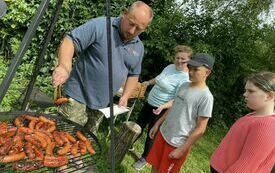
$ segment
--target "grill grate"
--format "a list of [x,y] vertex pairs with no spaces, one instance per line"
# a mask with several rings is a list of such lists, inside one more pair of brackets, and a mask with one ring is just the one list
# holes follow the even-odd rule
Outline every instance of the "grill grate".
[[[96,136],[90,132],[86,129],[76,123],[75,123],[64,118],[56,115],[42,114],[37,114],[29,112],[20,111],[18,112],[13,112],[9,113],[5,112],[0,112],[0,121],[7,122],[9,126],[13,126],[13,121],[16,117],[21,115],[23,114],[27,114],[35,116],[39,116],[41,115],[56,121],[57,130],[64,131],[66,131],[75,136],[77,130],[78,130],[82,131],[85,135],[92,143],[93,147],[96,152],[96,154],[91,156],[90,154],[81,155],[77,156],[72,156],[69,152],[67,155],[69,162],[66,166],[64,166],[57,168],[53,168],[43,167],[39,169],[31,171],[31,173],[59,173],[57,172],[64,173],[69,173],[78,172],[76,173],[86,172],[91,169],[95,167],[96,160],[101,151],[101,147]],[[10,173],[11,172],[15,172],[12,167],[12,163],[6,163],[8,164],[0,163],[0,172]],[[15,171],[18,172],[22,172],[20,171]]]

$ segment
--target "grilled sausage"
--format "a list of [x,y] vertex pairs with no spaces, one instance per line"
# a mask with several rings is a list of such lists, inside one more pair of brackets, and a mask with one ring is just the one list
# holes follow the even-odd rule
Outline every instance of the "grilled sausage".
[[14,121],[14,125],[17,127],[23,127],[24,126],[23,121],[23,117],[21,116],[17,116],[19,117],[16,117]]
[[68,102],[68,98],[64,97],[63,97],[56,99],[54,102],[54,103],[57,107],[58,106],[63,104],[67,102]]
[[66,132],[65,133],[65,134],[67,138],[71,143],[75,143],[76,141],[76,140],[70,133]]
[[4,155],[8,153],[8,152],[11,148],[13,143],[12,139],[8,139],[10,140],[7,140],[7,142],[3,144],[0,148],[0,155]]
[[62,156],[48,156],[46,155],[44,159],[44,166],[51,167],[58,167],[68,164],[68,159],[66,155]]
[[27,127],[19,127],[18,130],[19,133],[22,133],[30,135],[31,134],[34,132],[33,130]]
[[21,161],[13,163],[13,168],[14,170],[25,171],[30,171],[38,169],[42,167],[43,167],[43,162],[38,160],[31,160],[26,161]]
[[20,152],[20,153],[9,155],[3,157],[0,161],[2,163],[8,163],[18,161],[24,159],[26,156],[25,152]]
[[84,141],[80,141],[79,143],[80,153],[83,155],[87,153],[87,149],[86,145]]
[[36,123],[38,123],[38,120],[31,120],[28,126],[30,129],[34,130],[35,128]]
[[52,144],[48,144],[45,151],[46,155],[51,155],[49,156],[53,155],[53,150],[55,147],[56,146],[55,142],[50,143]]
[[94,155],[96,153],[93,147],[92,146],[91,142],[88,140],[86,141],[85,142],[88,152],[92,155]]
[[41,146],[40,142],[35,139],[32,135],[25,135],[25,139],[26,141],[31,143],[32,144],[36,146],[41,147]]
[[78,152],[79,145],[79,141],[76,142],[72,145],[71,149],[70,153],[71,151],[71,154],[75,156]]
[[58,131],[54,131],[53,133],[53,137],[57,144],[60,146],[64,145],[64,143],[60,136],[59,132]]
[[31,137],[35,137],[33,138],[35,139],[40,142],[38,143],[40,144],[42,148],[46,148],[48,144],[46,140],[42,137],[38,135],[35,133],[31,135],[33,136]]
[[80,139],[82,141],[86,141],[87,139],[81,131],[77,131],[76,134],[79,140]]
[[51,144],[51,138],[47,135],[44,133],[40,131],[35,131],[34,133],[39,137],[45,139],[47,144],[47,145]]
[[55,125],[55,121],[53,121],[43,116],[39,116],[39,120],[45,123],[48,123],[52,125]]
[[43,153],[37,146],[33,145],[33,149],[36,156],[36,159],[39,160],[43,160],[44,156]]
[[29,142],[27,142],[24,147],[26,153],[29,159],[32,160],[36,157],[35,156],[32,146],[33,145]]
[[32,115],[25,114],[21,116],[30,121],[36,120],[34,121],[38,121],[38,118]]
[[57,150],[57,154],[60,155],[65,155],[70,151],[71,147],[70,143],[66,142],[68,143],[65,143],[65,144],[61,149]]
[[35,130],[41,130],[42,125],[43,127],[44,122],[40,121],[38,121],[35,126]]

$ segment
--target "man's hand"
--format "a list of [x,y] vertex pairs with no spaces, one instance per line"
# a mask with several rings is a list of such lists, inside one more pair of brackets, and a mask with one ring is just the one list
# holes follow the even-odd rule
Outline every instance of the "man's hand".
[[118,105],[119,107],[123,106],[121,107],[127,107],[128,102],[128,98],[121,96],[123,97],[120,97]]
[[70,73],[64,66],[60,65],[58,65],[53,72],[52,77],[52,83],[54,87],[58,87],[57,86],[62,84],[66,82],[66,81],[69,77],[69,73]]

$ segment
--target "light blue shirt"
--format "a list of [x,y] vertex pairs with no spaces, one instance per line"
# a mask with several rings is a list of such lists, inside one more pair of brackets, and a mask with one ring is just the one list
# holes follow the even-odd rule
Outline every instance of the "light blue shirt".
[[[84,104],[93,109],[99,109],[107,106],[109,102],[109,86],[108,67],[107,44],[106,19],[105,17],[98,17],[91,20],[75,29],[66,36],[72,39],[77,53],[79,57],[74,65],[73,69],[65,86],[65,93],[72,98]],[[132,40],[126,43],[123,43],[120,37],[120,22],[121,18],[111,18],[112,24],[111,30],[112,34],[111,42],[112,40],[113,86],[113,95],[115,95],[128,76],[138,76],[141,71],[141,65],[144,52],[144,46],[138,37],[133,38]]]
[[155,78],[156,82],[154,86],[151,90],[148,97],[148,103],[153,106],[158,107],[163,104],[173,99],[174,99],[176,93],[181,84],[189,81],[189,76],[187,72],[179,71],[176,68],[175,64],[170,64]]

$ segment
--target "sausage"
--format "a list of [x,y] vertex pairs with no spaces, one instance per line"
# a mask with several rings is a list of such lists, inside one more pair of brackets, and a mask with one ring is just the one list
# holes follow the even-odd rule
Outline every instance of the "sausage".
[[68,138],[67,137],[66,133],[64,132],[59,132],[59,134],[61,138],[64,143],[69,143],[70,142]]
[[42,148],[46,148],[48,144],[46,140],[42,137],[37,135],[38,134],[32,134],[32,138],[33,136],[34,138],[35,139],[40,142],[38,143],[40,144]]
[[88,140],[86,141],[85,142],[88,152],[92,155],[94,155],[96,153],[93,147],[92,146],[91,142]]
[[8,163],[18,161],[24,159],[26,156],[25,152],[20,152],[20,153],[9,155],[3,157],[0,161],[2,163]]
[[54,102],[54,103],[57,107],[58,106],[63,104],[67,102],[68,102],[68,98],[64,97],[63,97],[56,99]]
[[84,141],[80,141],[79,143],[80,153],[83,155],[87,153],[87,149],[86,145]]
[[37,122],[38,124],[38,120],[31,120],[28,127],[33,130],[35,129],[35,126]]
[[7,139],[7,142],[3,144],[0,148],[0,155],[4,155],[8,153],[8,152],[11,148],[13,143],[12,140],[13,139],[9,139],[8,141]]
[[27,161],[21,161],[13,163],[13,168],[14,170],[25,171],[30,171],[38,169],[43,167],[43,162],[38,160],[29,160]]
[[56,124],[52,125],[50,125],[47,129],[46,131],[51,133],[56,130]]
[[18,130],[19,133],[22,133],[30,135],[31,134],[34,132],[33,130],[27,127],[19,127]]
[[51,138],[47,135],[45,133],[38,131],[33,132],[39,137],[45,139],[45,140],[48,146],[49,145],[51,144]]
[[8,129],[8,124],[4,122],[0,122],[0,135],[2,135],[6,133],[7,133]]
[[59,132],[58,131],[54,131],[53,133],[53,137],[56,142],[59,146],[62,146],[64,143],[60,136]]
[[81,131],[77,131],[76,134],[79,140],[80,139],[82,141],[86,141],[87,139]]
[[24,149],[25,147],[25,151],[29,159],[32,160],[36,157],[35,156],[32,146],[30,142],[28,142],[26,143]]
[[76,140],[70,133],[66,132],[65,133],[65,134],[67,138],[71,143],[75,143],[76,141]]
[[43,116],[39,116],[39,120],[45,123],[48,123],[52,125],[55,125],[55,121],[53,121]]
[[43,160],[44,156],[42,151],[38,148],[36,147],[38,146],[33,145],[33,149],[36,156],[36,159],[39,160]]
[[53,149],[54,149],[56,145],[55,142],[50,143],[52,144],[48,144],[45,151],[46,155],[53,155]]
[[40,130],[44,123],[45,122],[40,121],[39,120],[37,124],[36,122],[35,129],[36,130]]
[[65,165],[69,164],[68,163],[68,159],[66,155],[62,156],[48,156],[46,155],[44,159],[44,166],[51,167],[59,167]]
[[20,152],[21,151],[22,151],[24,144],[22,138],[22,136],[20,135],[16,135],[13,140],[13,144],[9,152],[9,154],[15,154]]
[[17,116],[19,117],[16,117],[14,121],[14,125],[17,127],[23,127],[24,126],[23,121],[23,117],[21,116]]
[[5,135],[7,137],[13,137],[16,133],[17,127],[11,127],[11,129],[10,127]]
[[65,144],[61,149],[57,150],[57,154],[60,155],[65,155],[70,151],[71,147],[70,143],[65,143]]
[[38,142],[40,141],[38,141],[31,135],[25,135],[25,139],[28,143],[29,142],[35,146],[41,147],[41,144]]
[[32,115],[25,114],[21,116],[30,121],[36,120],[34,121],[38,121],[38,118]]
[[71,154],[75,156],[78,152],[79,145],[79,141],[76,142],[72,145],[71,149],[70,153],[71,151]]

